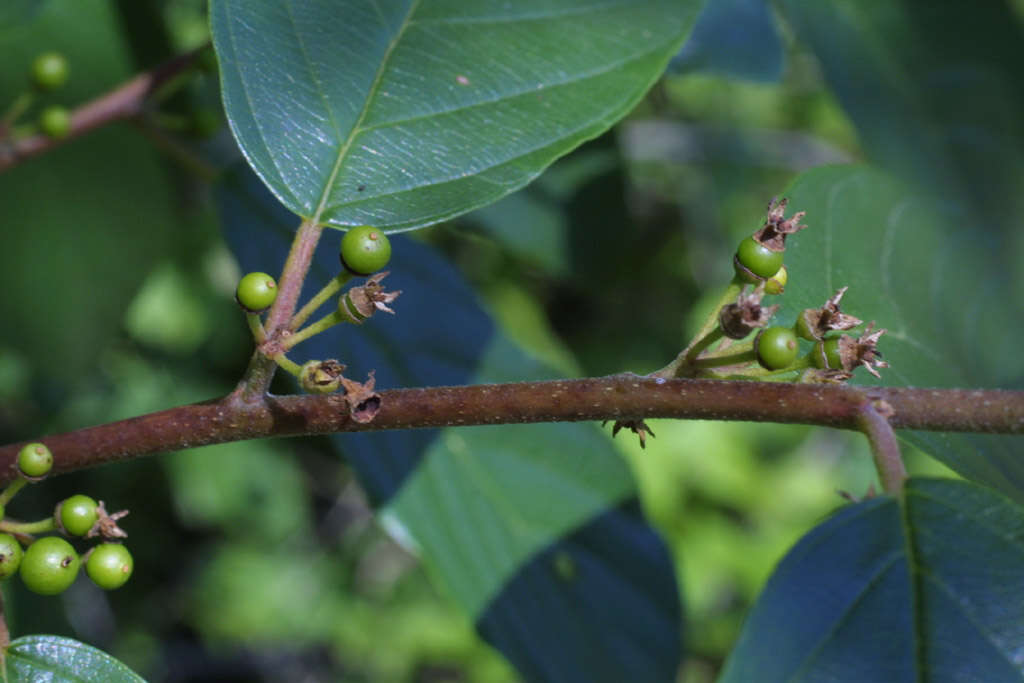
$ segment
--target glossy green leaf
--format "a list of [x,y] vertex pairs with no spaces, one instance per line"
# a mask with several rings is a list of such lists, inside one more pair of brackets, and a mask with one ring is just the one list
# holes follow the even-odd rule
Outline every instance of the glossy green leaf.
[[960,480],[910,480],[902,500],[883,496],[846,507],[805,536],[780,563],[747,620],[741,639],[727,662],[719,683],[841,681],[885,681],[889,683],[934,683],[952,681],[1024,681],[1024,508],[994,492]]
[[26,683],[40,681],[55,683],[145,683],[143,679],[118,660],[93,647],[72,639],[50,635],[36,635],[18,638],[6,649],[6,680],[10,683]]
[[[1019,353],[1017,340],[1024,338],[1024,319],[1007,308],[1007,289],[1011,287],[1011,271],[998,266],[1007,256],[996,252],[999,242],[979,239],[986,226],[909,188],[892,177],[863,165],[818,168],[802,174],[782,194],[790,199],[790,211],[806,211],[805,223],[811,226],[788,239],[786,257],[789,279],[778,320],[789,325],[804,308],[818,308],[840,287],[849,286],[841,310],[887,330],[877,346],[892,367],[881,370],[881,382],[859,368],[854,382],[904,386],[1024,388],[1024,357]],[[901,435],[967,477],[995,486],[1024,501],[1024,462],[1019,456],[1024,440],[1018,436],[900,432]]]
[[368,223],[395,230],[421,227],[490,203],[530,181],[556,158],[608,128],[636,103],[680,46],[700,3],[695,0],[536,0],[513,2],[313,0],[307,2],[212,0],[211,19],[214,42],[220,58],[225,109],[233,131],[250,164],[278,198],[294,213],[340,227]]

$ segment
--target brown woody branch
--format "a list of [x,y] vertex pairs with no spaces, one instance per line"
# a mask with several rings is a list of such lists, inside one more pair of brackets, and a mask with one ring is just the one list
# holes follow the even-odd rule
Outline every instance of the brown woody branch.
[[[244,400],[241,390],[223,399],[174,408],[130,419],[43,438],[55,455],[55,472],[63,472],[144,455],[218,443],[268,437],[315,435],[354,431],[564,421],[631,420],[658,418],[760,421],[796,423],[862,430],[865,407],[883,402],[893,410],[887,421],[895,428],[940,431],[961,431],[1024,434],[1024,391],[891,388],[681,379],[665,380],[626,374],[597,378],[504,384],[390,390],[382,393],[382,407],[374,420],[366,425],[353,421],[343,396],[268,396],[255,400]],[[0,447],[0,482],[13,478],[20,443]]]

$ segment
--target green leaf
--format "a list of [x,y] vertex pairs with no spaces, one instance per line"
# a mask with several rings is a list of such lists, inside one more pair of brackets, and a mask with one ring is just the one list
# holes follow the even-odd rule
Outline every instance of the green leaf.
[[765,0],[709,0],[697,18],[691,37],[683,49],[671,62],[669,68],[676,73],[709,73],[737,79],[768,83],[778,82],[783,74],[784,58],[782,41],[770,8]]
[[[1024,336],[1024,319],[1006,306],[1012,271],[993,266],[1006,257],[994,252],[999,243],[978,239],[984,227],[900,183],[893,177],[865,166],[822,167],[803,173],[781,194],[790,199],[790,212],[807,211],[804,222],[810,226],[787,240],[786,263],[790,278],[777,320],[790,325],[802,309],[820,307],[839,287],[848,286],[841,310],[887,330],[877,346],[892,367],[881,370],[882,381],[875,380],[861,368],[853,381],[898,386],[1024,388],[1024,359],[1016,342]],[[1018,436],[900,432],[902,436],[968,478],[994,486],[1024,501],[1024,462],[1019,456],[1023,440]]]
[[948,681],[1024,681],[1024,508],[992,491],[962,481],[917,479],[909,481],[903,499],[881,497],[846,507],[805,536],[781,562],[749,617],[739,642],[725,666],[720,683],[791,681],[877,681],[914,683]]
[[948,201],[961,203],[966,211],[978,214],[987,231],[1000,230],[1018,233],[1024,207],[1016,200],[1024,167],[1024,135],[1019,114],[1024,106],[1024,61],[1020,55],[1022,28],[1019,11],[1007,2],[962,3],[921,0],[838,0],[831,2],[783,1],[780,8],[818,58],[826,79],[857,128],[868,158]]
[[546,0],[477,2],[398,0],[386,4],[361,0],[270,1],[212,0],[211,28],[222,69],[222,89],[228,120],[246,158],[270,189],[291,211],[337,227],[371,223],[394,231],[422,227],[493,202],[530,181],[556,158],[604,130],[629,111],[658,76],[682,42],[700,3],[694,0]]
[[50,635],[34,635],[15,639],[6,650],[6,673],[8,683],[32,682],[45,680],[54,683],[92,683],[96,682],[111,683],[145,683],[143,679],[118,660],[95,648],[73,639]]

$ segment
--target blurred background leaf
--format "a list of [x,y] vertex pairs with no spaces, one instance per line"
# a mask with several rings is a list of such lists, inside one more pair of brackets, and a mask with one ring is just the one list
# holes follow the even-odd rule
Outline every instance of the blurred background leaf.
[[784,46],[770,6],[765,0],[707,0],[697,19],[692,33],[680,52],[669,62],[670,71],[681,74],[696,72],[715,74],[746,80],[769,83],[776,82],[781,78],[785,63]]
[[[786,262],[791,276],[777,320],[790,325],[803,308],[817,308],[840,287],[850,287],[842,302],[843,310],[888,330],[878,344],[890,366],[878,381],[862,370],[857,373],[856,382],[905,386],[1024,388],[1024,365],[1011,350],[1006,335],[1017,329],[1024,335],[1024,321],[1007,313],[1004,295],[999,293],[1007,284],[1007,271],[992,267],[991,253],[974,239],[979,232],[960,230],[961,213],[945,211],[949,203],[937,204],[931,195],[913,190],[898,179],[868,167],[846,166],[817,169],[804,173],[784,192],[794,208],[807,211],[809,228],[789,239]],[[1024,498],[1024,466],[1019,459],[1021,436],[900,432],[902,436],[964,476],[995,487],[1020,500]]]

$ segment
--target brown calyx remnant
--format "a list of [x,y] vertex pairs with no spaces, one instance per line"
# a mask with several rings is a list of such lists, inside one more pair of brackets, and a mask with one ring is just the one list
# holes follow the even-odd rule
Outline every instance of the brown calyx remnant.
[[98,518],[91,529],[86,533],[86,538],[93,538],[98,536],[107,539],[120,539],[127,538],[128,534],[121,529],[117,524],[117,520],[129,515],[129,510],[122,510],[111,514],[106,511],[104,502],[102,500],[98,502],[97,511]]
[[743,339],[752,331],[757,328],[765,327],[778,309],[779,305],[764,307],[760,305],[765,293],[765,287],[763,283],[748,293],[746,286],[739,294],[736,302],[722,307],[719,316],[719,323],[725,336],[732,339]]
[[344,377],[339,378],[344,391],[344,398],[349,407],[349,413],[353,420],[360,423],[367,423],[373,420],[379,411],[381,404],[381,395],[375,391],[375,381],[374,372],[370,371],[366,383],[359,383]]
[[[627,428],[638,436],[642,448],[646,448],[646,437],[648,433],[652,438],[656,436],[646,423],[642,420],[616,420],[613,426],[612,436],[614,438],[621,429]],[[608,422],[603,421],[602,427]]]
[[848,330],[861,324],[861,320],[855,317],[841,312],[839,304],[848,288],[844,286],[840,289],[819,309],[806,309],[800,314],[806,326],[807,332],[817,340],[821,340],[830,331]]
[[858,339],[854,339],[848,335],[844,335],[840,338],[838,350],[844,370],[850,373],[858,366],[862,366],[877,379],[881,377],[875,368],[886,368],[890,365],[881,359],[881,354],[877,349],[877,343],[881,335],[885,333],[886,329],[880,329],[876,331],[872,331],[875,324],[873,320]]
[[753,239],[772,251],[781,252],[785,250],[785,239],[787,235],[795,233],[807,227],[807,225],[800,225],[799,221],[807,214],[803,211],[797,212],[788,220],[783,217],[789,200],[784,198],[780,200],[774,200],[769,204],[767,217],[763,226],[753,234]]
[[360,324],[376,312],[381,311],[393,314],[396,312],[387,305],[393,302],[401,293],[401,290],[389,292],[383,291],[382,281],[390,272],[384,271],[369,277],[365,284],[351,289],[345,294],[343,299],[346,310],[342,310],[353,323]]

